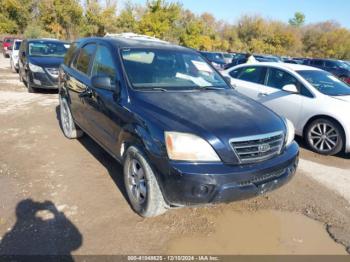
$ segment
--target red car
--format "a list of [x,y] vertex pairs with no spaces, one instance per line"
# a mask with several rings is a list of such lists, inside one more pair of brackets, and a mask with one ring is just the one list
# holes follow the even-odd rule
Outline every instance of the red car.
[[10,57],[12,46],[13,43],[15,38],[13,37],[4,37],[2,44],[2,49],[4,57]]

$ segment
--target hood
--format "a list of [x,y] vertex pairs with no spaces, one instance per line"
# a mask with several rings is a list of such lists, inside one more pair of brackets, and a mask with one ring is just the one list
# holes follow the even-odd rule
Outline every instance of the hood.
[[64,59],[64,57],[36,57],[30,56],[28,60],[29,60],[30,63],[43,67],[52,68],[57,68],[63,63]]
[[176,131],[193,133],[210,139],[214,136],[221,140],[227,141],[232,138],[262,134],[285,130],[284,124],[280,117],[262,105],[240,94],[231,88],[226,90],[214,91],[209,90],[182,92],[135,92],[136,98],[139,102],[141,110],[149,116],[162,122],[166,131]]

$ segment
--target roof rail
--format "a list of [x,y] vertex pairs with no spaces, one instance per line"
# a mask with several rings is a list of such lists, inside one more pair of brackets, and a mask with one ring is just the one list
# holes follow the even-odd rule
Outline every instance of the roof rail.
[[170,44],[169,42],[153,37],[145,35],[137,34],[130,32],[126,33],[114,34],[107,33],[104,37],[113,38],[123,38],[137,40],[146,41],[157,42],[161,43]]

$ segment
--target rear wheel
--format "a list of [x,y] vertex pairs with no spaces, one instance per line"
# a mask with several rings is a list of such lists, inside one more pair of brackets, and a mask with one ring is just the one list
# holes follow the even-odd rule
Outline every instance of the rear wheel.
[[321,118],[315,120],[308,125],[310,126],[307,127],[305,140],[309,147],[314,151],[321,154],[328,155],[334,155],[338,153],[342,150],[345,141],[345,137],[343,131],[340,125],[336,121],[329,119]]
[[61,97],[59,97],[60,107],[60,121],[61,127],[65,136],[70,139],[75,139],[80,137],[84,134],[82,130],[75,124],[68,104],[66,99]]
[[126,189],[130,203],[135,212],[144,217],[154,217],[162,214],[166,212],[166,204],[154,173],[144,154],[138,149],[132,146],[127,151],[124,166],[124,180]]
[[11,71],[14,73],[18,72],[17,71],[13,63],[13,61],[11,58],[10,63],[11,67]]

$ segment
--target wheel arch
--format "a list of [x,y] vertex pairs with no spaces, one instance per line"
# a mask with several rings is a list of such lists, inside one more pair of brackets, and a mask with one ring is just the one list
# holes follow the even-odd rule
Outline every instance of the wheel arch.
[[333,121],[339,125],[341,129],[341,131],[343,135],[345,140],[344,143],[343,148],[344,150],[345,144],[346,146],[348,140],[343,124],[338,120],[334,117],[328,115],[320,114],[321,115],[316,115],[312,117],[308,120],[304,126],[303,131],[303,137],[305,138],[307,137],[306,134],[307,129],[312,122],[318,119],[322,119],[322,118]]

